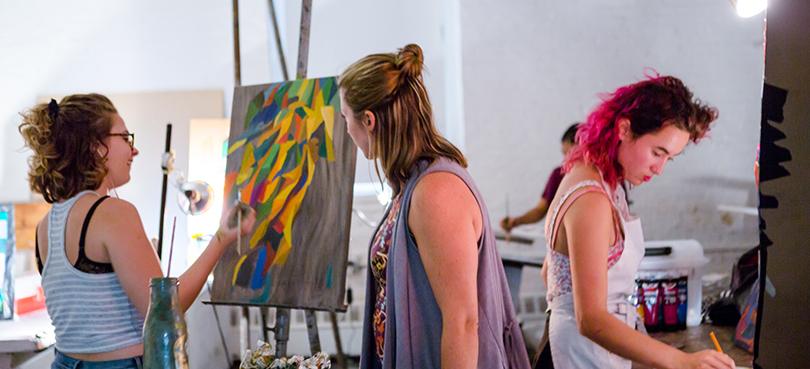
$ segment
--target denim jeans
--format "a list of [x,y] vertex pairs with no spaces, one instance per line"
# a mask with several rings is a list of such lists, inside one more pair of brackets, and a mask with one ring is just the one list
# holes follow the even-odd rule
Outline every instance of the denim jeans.
[[142,356],[133,357],[133,358],[106,361],[94,362],[80,360],[67,356],[55,349],[55,359],[51,366],[51,369],[143,369],[143,361]]

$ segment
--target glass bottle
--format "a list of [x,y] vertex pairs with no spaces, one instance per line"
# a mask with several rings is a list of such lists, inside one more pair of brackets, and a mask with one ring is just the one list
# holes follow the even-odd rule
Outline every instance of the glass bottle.
[[151,298],[143,330],[144,346],[144,355],[143,360],[145,369],[187,369],[189,364],[186,352],[187,340],[187,329],[179,299],[177,278],[152,278],[150,282]]

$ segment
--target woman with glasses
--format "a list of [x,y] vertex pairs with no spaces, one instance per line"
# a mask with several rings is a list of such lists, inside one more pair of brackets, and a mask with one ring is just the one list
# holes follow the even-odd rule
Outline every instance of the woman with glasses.
[[[142,329],[150,298],[149,279],[163,276],[158,257],[146,235],[136,208],[125,200],[106,195],[116,187],[129,182],[131,165],[138,152],[134,145],[134,133],[129,132],[124,122],[109,99],[99,94],[69,95],[58,103],[54,100],[25,111],[19,130],[33,154],[29,160],[29,181],[32,190],[41,194],[52,207],[36,228],[36,254],[48,311],[56,332],[55,359],[51,368],[141,368],[143,350]],[[183,312],[192,304],[217,261],[226,248],[236,240],[239,230],[244,236],[251,230],[255,220],[255,212],[251,211],[242,219],[241,230],[229,227],[226,220],[235,214],[236,206],[222,220],[214,238],[197,261],[179,279],[182,288],[178,291]]]

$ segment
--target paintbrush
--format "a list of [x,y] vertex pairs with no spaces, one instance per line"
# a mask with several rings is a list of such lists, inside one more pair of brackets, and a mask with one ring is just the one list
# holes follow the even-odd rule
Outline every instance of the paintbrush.
[[[511,220],[509,216],[509,201],[508,192],[505,196],[505,208],[507,222]],[[507,231],[505,239],[507,243],[507,245],[510,244],[511,238],[511,229],[507,230]]]
[[238,201],[236,205],[237,207],[237,248],[238,254],[241,258],[241,228],[242,210],[239,206],[239,202],[241,202],[241,189],[237,189],[237,201]]
[[172,260],[173,248],[173,242],[175,233],[176,221],[176,215],[173,220],[173,224],[171,240],[170,246],[169,265],[168,263],[167,273],[166,277],[169,278],[170,276],[171,264]]

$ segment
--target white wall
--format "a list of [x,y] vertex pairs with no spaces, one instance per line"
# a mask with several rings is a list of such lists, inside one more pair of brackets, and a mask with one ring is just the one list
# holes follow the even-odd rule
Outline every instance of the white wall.
[[[318,0],[313,3],[308,77],[337,75],[354,61],[372,52],[392,52],[412,41],[423,46],[428,73],[426,79],[439,129],[451,133],[470,160],[470,171],[485,196],[493,221],[503,216],[505,195],[509,194],[513,215],[537,202],[549,171],[560,161],[559,138],[568,124],[582,119],[597,101],[596,94],[639,80],[646,66],[681,78],[697,95],[719,108],[721,116],[711,140],[691,149],[667,167],[665,176],[633,191],[634,208],[642,217],[648,239],[696,237],[709,250],[748,248],[756,244],[756,223],[739,215],[717,213],[716,204],[756,206],[752,168],[758,137],[759,98],[762,75],[762,16],[741,20],[726,0],[592,1],[477,0],[469,1]],[[226,119],[230,114],[234,78],[230,2],[205,0],[117,2],[94,0],[44,2],[0,0],[0,202],[29,201],[25,157],[16,127],[20,123],[18,113],[33,104],[36,95],[85,92],[118,93],[222,89]],[[280,81],[282,77],[271,38],[266,0],[241,0],[240,9],[242,85]],[[277,1],[289,73],[294,77],[297,52],[300,1]],[[371,230],[353,219],[351,258],[362,264]],[[358,161],[357,181],[377,179],[364,160]],[[375,220],[382,212],[372,201],[355,202]],[[347,282],[354,286],[355,304],[361,303],[362,273]],[[162,143],[166,122],[155,122],[154,139]],[[463,86],[463,96],[445,97]],[[218,338],[211,334],[210,346],[218,345]],[[445,122],[448,115],[465,122]],[[463,112],[446,111],[462,104]],[[144,213],[144,222],[157,222]],[[138,133],[139,142],[149,136]]]
[[[718,212],[717,205],[757,206],[753,169],[759,135],[759,112],[763,65],[763,14],[749,19],[739,18],[728,1],[683,0],[651,1],[584,1],[485,0],[461,3],[467,153],[471,172],[484,193],[493,221],[505,216],[505,199],[508,194],[512,217],[537,204],[549,173],[562,160],[559,141],[569,124],[583,120],[598,101],[597,94],[643,79],[646,67],[681,78],[699,98],[719,108],[720,116],[712,131],[712,139],[690,148],[666,167],[664,175],[631,191],[632,209],[641,216],[646,239],[695,238],[709,251],[731,250],[731,259],[758,243],[756,217]],[[730,260],[721,260],[717,271],[730,273]]]
[[[443,16],[442,1],[420,0],[411,1],[369,0],[342,1],[337,0],[313,1],[312,10],[308,68],[307,77],[313,78],[338,75],[354,62],[369,54],[395,52],[410,42],[422,46],[426,68],[425,81],[434,109],[434,117],[440,130],[444,129],[444,63],[445,47],[442,36]],[[288,46],[285,51],[290,79],[295,77],[301,15],[301,1],[286,1],[285,25],[285,41]],[[377,181],[376,173],[362,155],[358,155],[358,163],[355,177],[358,182]]]
[[[19,112],[34,105],[37,96],[95,92],[121,96],[138,93],[211,90],[219,90],[221,102],[198,107],[209,112],[195,118],[221,118],[229,115],[234,81],[231,3],[219,1],[196,1],[166,2],[162,1],[114,2],[103,1],[23,2],[0,0],[0,148],[0,202],[26,202],[31,200],[26,177],[28,151],[21,151],[23,142],[16,128],[20,123]],[[161,175],[158,161],[148,159],[158,157],[165,144],[165,124],[176,116],[172,114],[138,123],[135,117],[154,116],[148,111],[128,114],[122,108],[121,115],[134,126],[137,146],[142,149],[133,166],[133,180],[120,191],[121,196],[135,203],[150,237],[156,237],[159,211],[149,211],[159,204]],[[267,35],[267,3],[263,1],[241,1],[242,84],[268,83],[271,73]],[[223,360],[218,335],[207,333],[191,335],[189,342],[192,367],[203,368],[209,363]],[[178,150],[177,167],[187,167],[188,132],[188,122],[174,121],[173,147]],[[171,217],[178,212],[170,188],[167,203],[167,233],[171,228]],[[196,304],[189,314],[190,325],[194,326],[194,317],[211,309]],[[186,234],[183,218],[178,220],[177,235]],[[221,308],[224,324],[231,325],[227,308]],[[184,261],[181,249],[173,260]],[[239,346],[232,343],[229,347],[234,354]],[[160,109],[162,101],[154,103],[154,110]],[[215,110],[217,116],[212,116],[209,109]],[[211,317],[204,315],[208,324]]]
[[[150,0],[134,2],[82,1],[36,2],[20,2],[1,0],[0,5],[0,121],[0,202],[17,202],[30,200],[26,178],[28,152],[18,151],[24,145],[16,127],[20,124],[19,112],[33,105],[36,95],[46,95],[97,92],[104,94],[186,90],[222,90],[225,95],[226,114],[230,113],[232,90],[234,83],[231,8],[230,2],[212,1],[169,2]],[[267,82],[270,77],[267,31],[267,4],[260,1],[242,1],[242,84]],[[155,122],[154,140],[165,141],[165,122]],[[145,133],[139,139],[149,139]]]
[[[230,117],[234,79],[231,3],[218,1],[192,1],[166,2],[150,0],[135,2],[80,1],[48,2],[16,2],[0,0],[0,177],[0,202],[26,202],[31,200],[26,177],[28,151],[22,151],[23,142],[17,130],[20,121],[19,112],[34,105],[36,96],[94,92],[112,94],[199,90],[221,90],[224,95],[224,118]],[[405,3],[390,1],[332,1],[313,2],[308,77],[337,75],[356,60],[370,53],[392,52],[408,43],[416,43],[423,47],[428,71],[426,82],[434,104],[438,127],[443,127],[443,86],[442,3],[426,0]],[[266,0],[241,0],[240,5],[241,85],[282,81]],[[296,69],[300,1],[276,1],[288,71],[294,79]],[[119,191],[125,199],[145,198],[144,202],[159,203],[159,193],[150,196],[144,189],[160,186],[161,174],[144,172]],[[190,336],[190,347],[201,356],[191,353],[193,366],[220,361],[219,338],[212,334],[207,337],[195,335]],[[162,148],[165,140],[165,120],[139,123],[136,144],[152,140],[151,146]],[[353,260],[364,263],[363,255],[371,230],[366,225],[357,225],[363,230],[352,233]],[[357,179],[362,182],[377,180],[366,160],[359,160]],[[363,275],[351,276],[349,283],[355,286],[355,304],[362,303]],[[382,209],[372,201],[357,201],[375,221]],[[201,306],[191,309],[188,317],[210,320],[208,307]],[[158,215],[151,211],[140,211],[143,223],[150,226],[158,223]],[[160,163],[147,163],[141,160],[148,156],[143,151],[134,166],[146,168]],[[174,126],[174,142],[182,138],[176,136],[189,130],[187,123],[182,127]],[[238,347],[230,336],[229,350],[234,354]],[[178,224],[178,234],[186,234],[182,220]],[[187,163],[181,156],[185,154],[178,151],[178,162]],[[228,314],[222,321],[229,326],[231,320]],[[233,333],[233,328],[226,326],[226,334]],[[166,207],[175,206],[170,197]]]

